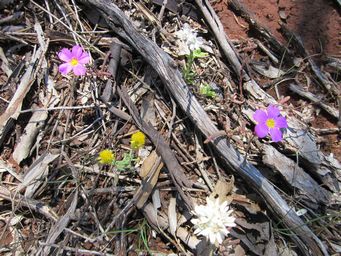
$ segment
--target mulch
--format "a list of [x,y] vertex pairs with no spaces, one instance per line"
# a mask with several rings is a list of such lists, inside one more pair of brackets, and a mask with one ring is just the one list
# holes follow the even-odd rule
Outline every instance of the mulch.
[[[338,24],[330,17],[340,18],[338,1],[314,1],[314,9],[301,16],[302,4],[294,5],[289,1],[258,1],[258,10],[252,1],[152,1],[66,0],[46,1],[7,0],[0,3],[0,254],[5,255],[16,253],[31,255],[316,255],[337,255],[341,252],[341,193],[340,135],[341,117],[340,55],[335,49]],[[191,219],[196,205],[204,204],[209,196],[228,201],[237,225],[220,245],[211,245],[204,237],[195,235]],[[178,54],[175,34],[185,23],[189,24],[205,42],[202,50],[209,55],[195,60],[193,82],[185,84],[182,74],[187,58]],[[269,138],[259,139],[254,134],[255,121],[251,118],[255,110],[264,109],[271,104],[277,105],[289,123],[282,142],[274,143]],[[92,57],[85,76],[62,76],[57,69],[61,62],[56,54],[63,48],[69,48],[80,44]],[[131,164],[121,169],[99,163],[98,156],[103,149],[111,149],[118,160],[123,160],[130,148],[130,137],[137,131],[142,131],[148,139]],[[317,24],[302,18],[316,16],[321,24],[317,34],[310,33]],[[214,97],[208,96],[199,89],[203,85],[212,88]],[[313,12],[323,4],[329,5],[323,12]],[[322,44],[324,52],[317,52]]]

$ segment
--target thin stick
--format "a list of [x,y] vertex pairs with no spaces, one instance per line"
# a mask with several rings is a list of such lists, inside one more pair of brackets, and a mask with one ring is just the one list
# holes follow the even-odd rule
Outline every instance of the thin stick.
[[63,110],[75,110],[82,109],[95,108],[99,107],[104,108],[108,107],[107,106],[103,104],[102,105],[98,105],[92,104],[93,105],[75,106],[64,106],[56,107],[46,108],[28,109],[20,111],[20,113],[36,112],[41,111],[46,111]]
[[39,242],[40,245],[45,246],[56,248],[58,248],[62,250],[66,250],[72,252],[73,252],[76,254],[74,255],[83,254],[89,255],[88,254],[92,255],[109,256],[113,256],[113,254],[103,253],[95,251],[88,250],[84,249],[74,248],[68,246],[62,245],[52,244],[41,242]]

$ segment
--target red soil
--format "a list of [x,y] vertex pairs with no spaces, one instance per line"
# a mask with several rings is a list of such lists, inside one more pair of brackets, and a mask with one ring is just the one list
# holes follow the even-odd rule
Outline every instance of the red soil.
[[[279,22],[282,21],[293,31],[300,36],[304,43],[310,54],[323,53],[327,55],[341,56],[341,44],[339,34],[341,30],[341,20],[334,0],[245,0],[239,0],[249,12],[253,14],[257,21],[262,25],[269,29],[278,40],[284,43],[286,41],[279,31],[280,27]],[[246,24],[241,17],[237,17],[240,24],[237,23],[232,13],[228,8],[228,1],[220,1],[213,5],[221,19],[227,33],[232,39],[238,39],[247,38],[247,28],[241,27]]]

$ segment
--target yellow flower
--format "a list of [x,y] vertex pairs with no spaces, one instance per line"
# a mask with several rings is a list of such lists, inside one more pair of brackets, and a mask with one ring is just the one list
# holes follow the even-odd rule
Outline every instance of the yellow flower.
[[130,142],[131,144],[131,148],[136,150],[137,149],[138,149],[144,146],[145,142],[145,135],[140,131],[137,132],[133,134],[132,134]]
[[114,154],[111,150],[107,149],[104,150],[103,150],[99,153],[99,157],[96,159],[102,164],[112,164],[115,159],[115,155]]

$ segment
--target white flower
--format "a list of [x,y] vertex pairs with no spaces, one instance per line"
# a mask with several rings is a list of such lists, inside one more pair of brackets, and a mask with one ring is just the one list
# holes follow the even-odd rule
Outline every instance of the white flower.
[[220,205],[219,198],[213,199],[207,198],[207,205],[203,205],[195,206],[194,213],[196,216],[196,218],[190,221],[194,224],[195,229],[194,234],[202,235],[209,239],[209,241],[214,245],[217,241],[220,245],[222,243],[224,238],[230,233],[227,227],[236,227],[235,218],[230,216],[233,210],[229,210],[229,206],[228,206],[226,201],[221,204]]
[[198,49],[202,46],[204,41],[202,37],[197,37],[197,33],[188,25],[190,24],[185,23],[182,29],[174,33],[179,40],[177,43],[179,50],[179,55],[189,55],[191,50],[192,51]]

